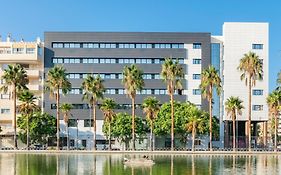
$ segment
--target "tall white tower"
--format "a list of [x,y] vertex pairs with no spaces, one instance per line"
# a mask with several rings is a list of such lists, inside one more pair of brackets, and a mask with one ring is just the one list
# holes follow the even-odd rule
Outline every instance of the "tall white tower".
[[[245,80],[241,81],[240,78],[241,72],[237,69],[240,60],[244,54],[250,51],[256,53],[263,62],[263,78],[261,81],[257,81],[255,86],[252,89],[252,103],[251,107],[252,113],[251,119],[255,129],[257,123],[263,122],[268,120],[268,109],[266,101],[266,98],[268,94],[268,74],[269,56],[268,52],[269,44],[268,39],[269,31],[269,27],[268,23],[239,23],[228,22],[223,24],[223,58],[222,62],[223,72],[223,97],[222,109],[225,109],[224,105],[227,99],[231,96],[238,96],[242,101],[245,108],[242,112],[242,116],[237,116],[237,121],[246,121],[248,118],[248,88],[245,83]],[[226,112],[223,112],[223,120],[230,120],[230,117],[226,115]]]

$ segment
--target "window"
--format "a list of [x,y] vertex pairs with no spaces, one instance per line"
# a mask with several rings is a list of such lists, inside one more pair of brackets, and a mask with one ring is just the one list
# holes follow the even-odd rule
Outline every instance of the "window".
[[56,104],[51,104],[51,109],[56,109]]
[[159,92],[159,94],[164,95],[166,94],[166,90],[162,89],[160,89]]
[[154,64],[160,64],[160,59],[154,59]]
[[141,59],[141,63],[144,64],[148,63],[147,62],[147,59]]
[[195,145],[201,145],[201,140],[197,139],[195,139],[194,142]]
[[178,59],[179,63],[180,64],[184,64],[184,59]]
[[154,77],[154,79],[160,79],[160,74],[155,74]]
[[85,147],[87,146],[87,140],[82,140],[82,146]]
[[255,90],[253,90],[253,95],[263,95],[263,90],[257,89]]
[[35,53],[35,48],[27,48],[26,51],[27,54],[31,54]]
[[172,44],[172,48],[179,48],[179,44]]
[[66,63],[70,63],[70,59],[66,58],[65,58],[63,62]]
[[201,49],[201,43],[193,43],[193,49]]
[[53,43],[53,48],[63,48],[63,43]]
[[193,95],[201,95],[201,90],[199,89],[193,89]]
[[125,93],[124,89],[118,89],[118,94],[125,94]]
[[94,44],[93,43],[89,43],[88,46],[88,48],[94,48]]
[[75,60],[74,59],[70,59],[70,62],[69,63],[73,64]]
[[193,74],[193,79],[197,79],[195,80],[200,79],[201,79],[201,75],[199,74]]
[[1,99],[9,99],[9,94],[1,94]]
[[[76,43],[67,43],[69,42],[61,43],[55,42],[51,44],[53,48],[87,48],[85,49],[92,48],[143,48],[147,49],[156,48],[174,48],[172,49],[184,48],[184,44],[182,42],[181,44],[177,43],[170,44],[170,43],[147,43],[106,43],[90,43],[86,42]],[[196,43],[199,44],[201,43]]]
[[4,108],[2,109],[1,110],[1,114],[9,114],[10,113],[10,109]]
[[18,54],[23,54],[24,49],[22,48],[13,48],[13,53]]
[[77,127],[78,121],[77,119],[69,119],[68,123],[68,127]]
[[57,63],[62,64],[63,63],[63,59],[59,58],[58,60],[57,58]]
[[[62,63],[71,64],[81,64],[79,63],[88,64],[93,64],[91,63],[98,64],[117,64],[115,63],[124,64],[147,64],[161,64],[164,62],[164,58],[52,58],[52,63],[57,64],[64,64]],[[182,58],[176,59],[178,58],[172,58],[174,62],[177,60],[178,60],[180,64],[184,64],[184,59]],[[196,64],[200,64],[201,62],[200,58],[199,60],[195,60]]]
[[88,63],[88,59],[82,59],[82,63]]
[[70,147],[74,147],[75,145],[75,140],[74,139],[70,139]]
[[103,43],[101,43],[100,46],[100,48],[105,48],[105,44]]
[[253,105],[252,107],[253,111],[262,111],[263,109],[263,105]]
[[256,49],[260,50],[263,49],[263,44],[252,44],[252,49]]
[[77,64],[80,63],[80,59],[75,59],[75,63]]
[[89,59],[89,63],[95,63],[95,64],[99,63],[99,59]]
[[93,123],[93,118],[92,120],[88,119],[85,119],[84,122],[84,127],[91,127],[89,126],[93,127],[94,121]]
[[201,64],[201,59],[193,59],[193,64]]

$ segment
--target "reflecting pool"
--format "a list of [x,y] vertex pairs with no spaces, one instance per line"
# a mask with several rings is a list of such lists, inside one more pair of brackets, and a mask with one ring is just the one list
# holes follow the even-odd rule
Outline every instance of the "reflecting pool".
[[205,155],[147,155],[156,162],[153,166],[139,166],[129,167],[123,165],[123,158],[137,158],[144,155],[139,154],[135,155],[131,154],[101,154],[95,155],[88,153],[53,154],[49,153],[44,154],[0,153],[0,175],[66,175],[66,174],[73,175],[92,175],[96,174],[101,175],[184,175],[211,174],[218,175],[244,174],[251,175],[258,174],[262,175],[269,174],[281,174],[279,160],[281,156],[277,155],[261,155],[261,154],[252,156],[240,155],[211,155],[213,156]]

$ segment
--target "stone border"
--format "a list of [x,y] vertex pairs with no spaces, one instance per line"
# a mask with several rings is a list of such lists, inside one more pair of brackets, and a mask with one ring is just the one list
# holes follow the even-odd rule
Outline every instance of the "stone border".
[[234,151],[236,152],[230,151],[193,151],[195,152],[189,151],[95,151],[75,150],[68,151],[66,150],[59,150],[61,151],[53,150],[28,150],[30,151],[24,150],[0,150],[0,154],[8,153],[27,154],[93,154],[97,155],[118,154],[145,154],[166,155],[262,155],[266,154],[275,155],[281,155],[281,152],[267,151]]

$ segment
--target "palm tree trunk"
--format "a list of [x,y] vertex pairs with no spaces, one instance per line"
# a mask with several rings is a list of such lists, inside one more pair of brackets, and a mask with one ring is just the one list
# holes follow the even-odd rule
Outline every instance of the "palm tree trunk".
[[195,162],[194,158],[194,154],[190,155],[192,156],[192,166],[191,164],[192,168],[192,173],[190,174],[195,175],[196,175]]
[[209,105],[209,126],[210,126],[209,130],[210,134],[210,139],[209,137],[210,141],[209,139],[210,145],[210,151],[213,151],[212,146],[212,86],[210,86],[209,92],[210,90]]
[[274,138],[274,150],[276,153],[277,149],[277,130],[278,126],[277,119],[278,111],[276,115],[275,113],[275,124],[274,133],[275,131]]
[[151,121],[151,125],[150,136],[150,151],[153,151],[153,121]]
[[67,150],[69,150],[69,136],[68,123],[66,123],[66,127],[67,137]]
[[94,129],[93,134],[93,150],[96,151],[96,103],[94,99],[92,104],[93,110],[93,131]]
[[135,99],[133,96],[132,101],[132,143],[133,141],[132,146],[132,150],[135,151]]
[[29,150],[29,115],[27,115],[27,150]]
[[109,123],[109,151],[111,151],[111,120]]
[[193,122],[192,131],[192,153],[194,151],[195,147],[195,132],[196,134],[195,127],[196,127],[195,122]]
[[248,127],[247,125],[248,133],[248,147],[250,152],[251,150],[251,96],[252,98],[251,94],[252,88],[251,79],[249,76],[249,89],[248,94],[249,92],[248,96],[249,94],[248,108],[249,112],[248,110],[248,125],[247,123]]
[[[232,121],[233,125],[233,151],[237,150],[236,149],[236,132],[235,119],[237,117],[234,116]],[[234,115],[236,115],[235,113]]]
[[212,155],[210,155],[209,158],[209,175],[212,175]]
[[174,100],[173,91],[170,96],[171,111],[171,151],[174,151],[174,105],[173,107]]
[[13,88],[13,99],[14,97],[13,102],[14,111],[13,109],[14,122],[14,149],[18,149],[17,140],[17,125],[16,110],[16,99],[17,101],[16,94],[16,86],[14,83]]
[[59,106],[59,101],[60,97],[59,92],[59,87],[57,90],[56,98],[57,108],[57,112],[56,110],[57,114],[57,150],[61,149],[60,148],[60,134],[59,136],[60,132],[59,129],[60,131],[60,121]]
[[174,155],[172,153],[171,158],[171,164],[170,171],[170,175],[174,175],[174,170],[173,172],[174,168]]

